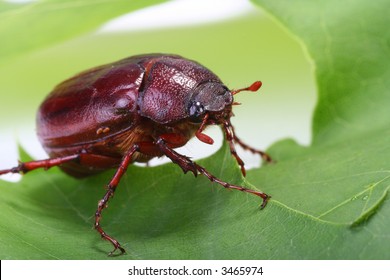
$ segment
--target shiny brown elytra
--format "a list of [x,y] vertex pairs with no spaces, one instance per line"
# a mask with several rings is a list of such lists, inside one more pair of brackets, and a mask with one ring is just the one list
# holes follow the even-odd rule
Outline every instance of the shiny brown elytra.
[[128,166],[133,162],[146,162],[154,157],[167,156],[185,172],[191,171],[196,177],[199,173],[228,189],[234,189],[253,194],[262,198],[261,208],[264,208],[270,196],[262,192],[249,189],[222,181],[184,155],[178,153],[174,149],[183,146],[194,136],[204,143],[213,144],[213,139],[202,132],[208,125],[218,125],[222,127],[232,154],[240,166],[245,177],[244,163],[235,151],[235,143],[254,153],[259,153],[267,162],[272,160],[266,153],[252,148],[242,142],[236,135],[230,120],[232,116],[233,96],[241,91],[258,91],[262,82],[256,81],[249,87],[236,90],[229,90],[216,75],[200,64],[177,55],[163,54],[147,54],[134,56],[85,71],[59,84],[42,103],[37,113],[37,130],[39,139],[43,147],[49,155],[49,159],[21,163],[16,167],[0,171],[0,175],[8,173],[25,173],[38,168],[49,168],[57,165],[65,172],[74,177],[85,177],[112,168],[117,170],[107,185],[107,191],[99,202],[95,217],[95,228],[103,238],[111,242],[114,247],[111,256],[118,248],[122,254],[125,250],[118,241],[103,230],[100,223],[102,211],[113,194]]

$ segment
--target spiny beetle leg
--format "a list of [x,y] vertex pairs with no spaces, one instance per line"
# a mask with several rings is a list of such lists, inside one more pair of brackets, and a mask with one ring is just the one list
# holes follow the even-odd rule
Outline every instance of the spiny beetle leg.
[[270,197],[270,196],[262,192],[253,190],[240,186],[231,184],[221,180],[213,175],[209,172],[203,167],[190,160],[189,158],[176,152],[167,145],[164,140],[160,138],[156,143],[162,152],[175,163],[179,165],[183,170],[184,172],[191,171],[195,174],[198,172],[204,175],[211,181],[219,184],[228,189],[233,189],[253,194],[260,197],[264,200],[261,205],[261,210],[265,207]]
[[274,163],[274,161],[271,157],[270,155],[269,155],[265,152],[254,148],[248,145],[241,141],[238,137],[234,135],[234,141],[241,146],[244,150],[248,150],[253,153],[255,154],[259,154],[263,160],[264,160],[269,163]]
[[116,250],[120,249],[121,253],[119,254],[124,254],[125,250],[120,244],[117,240],[107,234],[102,228],[100,224],[103,209],[105,209],[109,200],[113,195],[123,175],[126,171],[128,166],[132,161],[132,157],[135,152],[139,151],[140,147],[135,143],[125,155],[122,160],[114,175],[110,181],[107,186],[107,190],[105,194],[102,199],[98,203],[98,207],[95,214],[95,228],[100,234],[102,238],[110,242],[114,246],[114,250],[109,253],[109,256],[113,256]]
[[250,146],[244,143],[241,139],[236,136],[235,130],[229,119],[224,125],[229,127],[232,133],[233,138],[234,142],[238,144],[245,150],[247,150],[255,154],[259,154],[263,160],[264,160],[269,163],[275,162],[272,159],[266,152],[253,148]]
[[179,134],[170,133],[172,134],[164,134],[160,136],[156,143],[156,144],[159,148],[161,151],[160,144],[166,145],[165,146],[170,149],[162,152],[166,155],[166,156],[170,158],[173,162],[179,165],[182,169],[184,173],[191,171],[194,175],[196,177],[198,173],[196,167],[192,161],[188,158],[182,155],[179,157],[175,156],[176,153],[172,148],[178,147],[186,143],[187,140],[181,135]]

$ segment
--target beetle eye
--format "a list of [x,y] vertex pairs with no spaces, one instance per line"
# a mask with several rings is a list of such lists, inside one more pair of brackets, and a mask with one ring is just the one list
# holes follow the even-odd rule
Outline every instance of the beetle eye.
[[198,101],[196,102],[191,104],[190,108],[189,109],[189,113],[191,121],[195,123],[200,123],[202,120],[201,116],[204,114],[205,110],[203,105]]

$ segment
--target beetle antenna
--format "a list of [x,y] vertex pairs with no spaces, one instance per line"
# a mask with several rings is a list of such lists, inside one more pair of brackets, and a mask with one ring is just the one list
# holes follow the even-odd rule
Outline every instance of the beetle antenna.
[[257,81],[255,82],[251,85],[248,87],[235,90],[233,90],[231,91],[232,95],[234,95],[242,91],[250,91],[254,92],[258,90],[262,85],[262,82],[261,81]]

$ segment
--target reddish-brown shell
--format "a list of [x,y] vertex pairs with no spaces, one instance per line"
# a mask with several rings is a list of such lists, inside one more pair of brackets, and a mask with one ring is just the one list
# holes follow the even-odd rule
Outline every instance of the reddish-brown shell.
[[[137,141],[152,141],[157,135],[152,134],[170,132],[175,124],[189,117],[188,108],[190,99],[199,84],[210,82],[221,83],[218,77],[205,67],[195,62],[176,55],[154,54],[132,56],[131,57],[85,71],[59,84],[42,103],[38,111],[37,120],[37,130],[38,136],[44,148],[51,157],[69,155],[83,151],[108,158],[100,159],[84,165],[82,173],[88,172],[88,167],[93,174],[95,166],[99,165],[99,170],[115,166],[129,147]],[[189,138],[193,135],[193,131],[189,131],[184,134]],[[73,166],[75,171],[80,166]],[[146,157],[139,160],[147,160]]]
[[[83,144],[99,141],[103,137],[107,137],[131,129],[138,114],[161,124],[172,122],[188,117],[187,106],[191,90],[200,83],[206,81],[219,81],[218,77],[210,71],[196,62],[188,60],[176,55],[169,55],[153,54],[147,55],[134,56],[116,62],[91,69],[81,73],[59,84],[49,95],[40,106],[37,118],[37,130],[39,138],[44,147],[58,148]],[[110,128],[106,133],[96,133],[98,128]]]
[[[132,126],[136,109],[136,101],[144,73],[144,69],[138,64],[139,59],[130,58],[111,64],[98,67],[81,73],[63,82],[56,87],[44,101],[39,108],[37,118],[37,130],[39,139],[44,147],[55,148],[59,148],[83,144],[98,141],[102,136],[97,130],[102,127],[110,127],[110,131],[103,136],[105,136],[112,135]],[[114,122],[115,126],[111,126]]]
[[149,118],[158,123],[164,124],[174,122],[188,117],[188,107],[190,99],[194,93],[194,89],[200,84],[208,82],[213,82],[222,84],[218,77],[205,67],[193,61],[177,57],[165,57],[152,59],[147,67],[145,77],[145,86],[140,93],[139,105],[141,115]]

